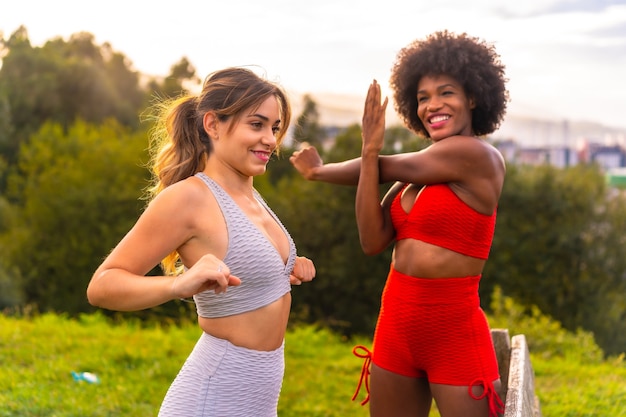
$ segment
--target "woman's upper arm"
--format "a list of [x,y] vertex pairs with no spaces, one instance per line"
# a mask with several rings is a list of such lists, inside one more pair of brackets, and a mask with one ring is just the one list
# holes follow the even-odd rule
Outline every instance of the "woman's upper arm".
[[119,268],[138,275],[144,275],[160,262],[163,258],[180,247],[193,236],[193,207],[197,207],[196,197],[192,184],[178,183],[165,189],[151,202],[140,216],[135,224],[107,257],[99,269],[106,269]]
[[479,175],[485,168],[483,162],[486,155],[484,146],[477,139],[461,137],[445,139],[417,152],[381,156],[381,182],[397,181],[422,185],[439,183],[462,182],[467,180],[468,176]]
[[376,239],[376,244],[368,246],[375,248],[371,250],[370,254],[376,254],[381,252],[395,239],[395,230],[392,223],[390,209],[395,196],[403,189],[405,184],[400,182],[397,182],[391,186],[382,199],[380,203],[380,208],[382,216],[382,229],[376,234],[370,233],[365,236],[361,236],[361,243],[364,250],[366,249],[363,244],[364,239]]

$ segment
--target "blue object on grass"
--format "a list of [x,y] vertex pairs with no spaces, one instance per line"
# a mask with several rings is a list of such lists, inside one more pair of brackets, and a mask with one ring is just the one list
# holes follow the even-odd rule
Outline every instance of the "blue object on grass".
[[86,381],[86,382],[94,384],[99,383],[99,379],[96,374],[94,374],[90,372],[76,372],[72,371],[71,373],[75,381]]

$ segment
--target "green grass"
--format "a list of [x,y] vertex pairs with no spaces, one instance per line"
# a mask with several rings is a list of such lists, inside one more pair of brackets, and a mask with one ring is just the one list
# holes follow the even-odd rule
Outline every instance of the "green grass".
[[542,412],[544,416],[573,417],[591,416],[600,417],[609,416],[613,417],[626,416],[626,370],[623,360],[590,365],[584,365],[562,359],[542,360],[535,357],[531,358],[536,377],[536,390],[541,403]]
[[[28,318],[0,317],[0,416],[38,417],[155,416],[163,396],[200,334],[196,325],[172,326],[166,329],[155,326],[142,327],[133,322],[112,324],[100,314],[86,315],[74,320],[59,315],[43,314]],[[626,416],[626,365],[622,358],[603,359],[597,356],[596,348],[585,333],[569,334],[550,321],[538,316],[514,326],[511,334],[525,333],[530,341],[536,341],[535,333],[542,327],[550,334],[548,340],[531,347],[531,356],[536,375],[536,385],[544,417]],[[286,372],[279,405],[279,417],[350,416],[368,416],[368,409],[359,405],[364,393],[355,402],[351,401],[361,371],[362,361],[351,354],[354,344],[372,345],[369,339],[346,340],[328,330],[309,326],[294,326],[288,333],[286,339]],[[73,381],[71,371],[89,371],[98,375],[100,384]],[[509,305],[505,321],[515,317]],[[492,320],[498,325],[503,324],[502,318],[496,317]]]

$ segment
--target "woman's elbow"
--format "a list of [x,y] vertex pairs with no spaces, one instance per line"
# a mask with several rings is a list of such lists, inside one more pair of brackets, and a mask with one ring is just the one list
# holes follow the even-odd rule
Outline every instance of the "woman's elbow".
[[98,291],[95,289],[93,283],[90,283],[87,288],[86,293],[87,299],[90,305],[97,307],[101,307],[102,305],[101,306],[102,301]]
[[362,246],[364,254],[368,256],[373,256],[378,254],[382,251],[366,248]]
[[96,272],[91,279],[86,290],[86,296],[88,301],[90,305],[97,307],[104,307],[105,299],[105,292],[101,280],[102,279],[100,270]]
[[370,256],[376,255],[382,252],[385,248],[385,246],[381,247],[381,245],[374,244],[373,242],[369,242],[362,240],[361,241],[361,246],[363,251],[365,255]]

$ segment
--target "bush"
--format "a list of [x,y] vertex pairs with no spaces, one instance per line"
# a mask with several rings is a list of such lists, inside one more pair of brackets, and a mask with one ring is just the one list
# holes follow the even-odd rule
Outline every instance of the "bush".
[[511,336],[517,334],[525,334],[530,352],[547,360],[553,358],[558,357],[577,362],[594,364],[601,363],[603,359],[603,351],[595,342],[593,333],[578,329],[574,334],[565,330],[559,322],[544,314],[535,306],[527,308],[522,306],[509,297],[504,296],[500,288],[496,287],[493,293],[490,308],[490,327],[495,328],[507,328]]

